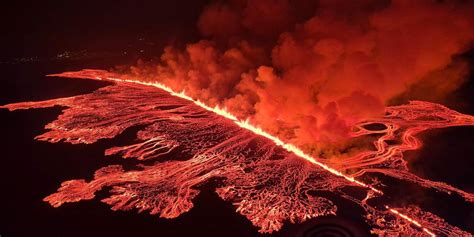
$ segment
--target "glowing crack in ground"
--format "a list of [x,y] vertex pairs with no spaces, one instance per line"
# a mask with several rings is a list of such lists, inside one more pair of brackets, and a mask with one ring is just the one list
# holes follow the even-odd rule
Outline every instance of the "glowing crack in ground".
[[[421,178],[409,172],[402,152],[420,148],[421,143],[414,135],[428,129],[455,126],[474,125],[474,117],[456,112],[438,104],[416,101],[406,105],[387,107],[385,117],[363,122],[355,127],[352,137],[359,137],[374,134],[380,135],[374,143],[375,149],[361,152],[340,162],[313,158],[296,147],[281,140],[250,124],[246,121],[241,121],[224,109],[212,108],[181,93],[174,92],[163,84],[126,80],[119,75],[99,70],[85,70],[77,72],[62,73],[55,76],[113,81],[113,85],[101,88],[89,94],[43,101],[18,103],[1,106],[10,110],[51,107],[57,105],[65,107],[58,119],[45,126],[50,130],[35,139],[51,142],[93,143],[100,139],[113,138],[130,127],[143,126],[137,134],[138,141],[134,144],[110,148],[105,151],[106,156],[117,154],[125,158],[134,158],[140,160],[157,160],[154,164],[144,164],[130,171],[116,164],[96,170],[93,181],[73,180],[63,182],[58,191],[44,199],[54,207],[58,207],[67,202],[75,202],[94,198],[96,192],[106,187],[111,187],[111,196],[101,200],[112,206],[112,210],[125,210],[136,209],[169,218],[175,218],[193,207],[192,199],[198,195],[200,185],[213,180],[217,183],[216,192],[221,198],[234,204],[238,212],[246,217],[264,233],[280,230],[285,220],[295,223],[320,216],[337,214],[337,207],[329,198],[318,194],[327,190],[364,208],[367,222],[372,228],[372,233],[380,235],[429,235],[470,236],[470,234],[445,222],[442,218],[413,206],[403,207],[372,207],[367,202],[370,198],[383,195],[381,184],[375,181],[367,183],[356,179],[367,173],[379,173],[415,183],[424,187],[461,195],[468,202],[474,202],[474,195],[441,182],[435,182]],[[347,191],[346,187],[353,187],[367,194],[362,198]],[[385,128],[376,130],[366,129],[369,124],[382,124]],[[394,140],[399,142],[387,143]]]

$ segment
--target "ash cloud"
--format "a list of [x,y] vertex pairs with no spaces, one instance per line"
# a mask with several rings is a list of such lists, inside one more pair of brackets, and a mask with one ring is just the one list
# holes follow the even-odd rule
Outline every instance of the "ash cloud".
[[439,97],[451,92],[461,85],[468,72],[466,63],[461,60],[453,60],[454,56],[468,50],[474,38],[474,5],[471,1],[396,0],[390,1],[368,0],[347,1],[339,0],[322,0],[318,1],[302,0],[293,1],[279,0],[234,0],[214,2],[204,9],[196,25],[204,39],[188,44],[183,48],[167,46],[158,63],[140,61],[126,72],[130,77],[163,82],[178,91],[185,90],[189,95],[212,105],[222,105],[241,118],[247,118],[270,132],[300,145],[343,141],[347,138],[352,125],[364,119],[381,116],[386,105],[399,95],[408,93],[415,98],[417,93],[429,93],[415,88],[428,88],[434,91],[433,97]]

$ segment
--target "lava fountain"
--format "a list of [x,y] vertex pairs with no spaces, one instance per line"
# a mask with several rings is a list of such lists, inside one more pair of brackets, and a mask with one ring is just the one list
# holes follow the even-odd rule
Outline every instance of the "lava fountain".
[[[356,125],[351,136],[360,137],[375,134],[379,135],[372,150],[363,151],[340,162],[319,159],[245,121],[240,120],[222,108],[209,106],[188,96],[183,92],[179,93],[162,84],[125,79],[122,75],[99,70],[83,70],[76,72],[68,72],[51,76],[112,81],[113,84],[99,89],[89,94],[43,101],[15,103],[0,107],[12,110],[61,106],[65,108],[60,116],[45,127],[49,131],[35,138],[42,141],[92,144],[100,139],[111,139],[131,127],[140,126],[136,143],[107,149],[104,155],[119,155],[126,159],[136,159],[145,163],[127,171],[121,165],[112,165],[96,170],[93,180],[87,181],[83,179],[64,181],[58,191],[43,199],[56,208],[65,203],[93,199],[97,191],[107,187],[111,187],[110,196],[101,201],[112,206],[112,210],[131,210],[146,211],[164,218],[174,218],[193,208],[193,200],[199,193],[199,186],[212,181],[217,183],[216,192],[222,199],[234,203],[237,212],[245,216],[264,233],[278,231],[286,220],[296,223],[326,215],[336,215],[338,208],[331,199],[317,192],[331,192],[365,209],[365,219],[376,235],[422,235],[471,236],[466,232],[451,225],[438,216],[412,205],[405,207],[371,206],[368,201],[373,198],[383,196],[384,186],[377,180],[358,180],[366,173],[379,173],[447,193],[457,193],[468,202],[474,202],[474,195],[441,182],[427,180],[410,173],[402,152],[421,148],[421,143],[415,135],[427,129],[455,126],[474,125],[474,117],[456,112],[438,104],[419,101],[413,101],[406,105],[387,107],[384,117],[365,121]],[[351,193],[346,187],[353,187],[365,193],[364,197]],[[368,128],[370,124],[383,125],[383,129],[372,130]],[[349,174],[349,169],[358,171]]]

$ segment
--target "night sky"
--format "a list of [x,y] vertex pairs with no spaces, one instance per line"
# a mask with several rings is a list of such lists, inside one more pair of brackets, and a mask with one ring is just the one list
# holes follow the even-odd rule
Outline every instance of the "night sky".
[[141,38],[151,40],[156,43],[171,42],[178,39],[187,41],[196,37],[195,23],[202,9],[209,1],[121,1],[9,1],[2,4],[1,14],[3,19],[1,23],[2,33],[2,57],[11,57],[53,55],[66,50],[70,51],[88,49],[88,50],[113,51],[123,49]]
[[[0,94],[0,105],[27,100],[40,100],[87,93],[108,84],[104,82],[81,80],[65,80],[43,77],[47,74],[86,68],[111,68],[117,65],[134,63],[139,58],[150,59],[160,55],[164,46],[171,43],[177,45],[195,41],[201,38],[195,25],[202,10],[210,1],[195,0],[153,1],[117,1],[10,1],[2,3],[0,10],[0,25],[2,32],[0,62],[1,77]],[[167,220],[144,213],[138,214],[134,211],[111,211],[109,206],[96,200],[106,197],[106,191],[100,191],[94,201],[84,201],[53,208],[41,199],[54,192],[62,181],[79,178],[91,178],[91,171],[121,160],[117,158],[103,158],[103,152],[111,143],[120,144],[132,138],[137,129],[129,130],[110,141],[103,141],[90,145],[53,144],[35,141],[33,137],[42,133],[44,125],[53,120],[60,114],[61,108],[53,108],[10,112],[0,109],[1,152],[0,171],[0,236],[189,236],[271,236],[258,234],[257,229],[244,217],[236,213],[232,204],[221,200],[213,191],[213,183],[202,187],[202,192],[195,200],[194,209],[178,218]],[[422,136],[428,149],[410,153],[406,156],[415,160],[409,167],[424,177],[446,181],[473,193],[474,189],[472,166],[474,167],[473,153],[474,129],[462,127],[428,132]],[[287,223],[275,236],[295,236],[309,226],[331,223],[343,225],[362,236],[368,234],[366,225],[350,205],[340,218],[328,218],[297,225]],[[446,100],[447,105],[463,113],[474,114],[474,80],[471,72],[468,81]],[[464,204],[454,197],[452,211],[443,211],[451,223],[462,226],[468,231],[473,232],[474,212],[473,204]],[[411,195],[406,199],[413,202],[425,202],[427,206],[440,206],[449,198],[440,194],[439,199],[422,200]],[[469,59],[472,72],[474,55],[472,50],[461,56]],[[346,204],[341,202],[339,205],[343,210]],[[413,187],[412,192],[416,193],[420,190]],[[60,57],[66,53],[68,58]]]

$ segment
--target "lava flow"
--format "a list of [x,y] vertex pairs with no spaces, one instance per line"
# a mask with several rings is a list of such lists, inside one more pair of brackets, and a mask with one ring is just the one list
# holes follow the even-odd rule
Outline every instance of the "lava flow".
[[[56,208],[65,203],[93,199],[97,191],[111,186],[111,196],[102,200],[116,210],[129,210],[134,208],[167,218],[173,218],[190,210],[202,184],[209,182],[216,182],[216,191],[221,198],[237,206],[237,212],[245,216],[263,232],[278,231],[286,220],[296,223],[320,216],[336,214],[338,209],[330,197],[326,197],[322,192],[330,192],[363,208],[366,212],[365,217],[375,235],[416,235],[471,236],[467,232],[450,225],[440,217],[415,206],[401,207],[371,206],[368,200],[383,195],[381,183],[375,180],[362,182],[363,174],[377,173],[412,182],[422,186],[449,193],[457,193],[469,202],[474,202],[474,195],[441,182],[435,182],[421,178],[409,172],[402,152],[420,148],[421,143],[414,135],[428,129],[455,126],[474,125],[474,117],[456,112],[441,105],[419,101],[414,101],[406,105],[388,107],[384,117],[367,120],[357,125],[351,135],[355,138],[375,134],[379,136],[374,143],[375,150],[364,151],[340,161],[314,158],[298,148],[243,120],[218,107],[213,108],[188,96],[184,92],[178,93],[163,84],[127,79],[121,75],[99,70],[85,70],[58,74],[53,76],[107,80],[115,83],[88,94],[44,101],[18,103],[1,106],[10,110],[64,106],[63,114],[45,127],[50,130],[35,139],[53,142],[63,141],[74,144],[82,143],[89,144],[101,139],[113,138],[130,127],[141,126],[141,130],[137,133],[138,142],[126,146],[109,148],[105,152],[106,156],[117,154],[127,159],[134,158],[141,161],[160,159],[165,160],[151,164],[147,162],[135,168],[125,170],[121,165],[111,165],[97,170],[92,181],[81,179],[63,182],[58,192],[43,199]],[[348,191],[347,187],[352,187],[366,194],[361,196]],[[383,125],[383,129],[370,130],[370,124]]]

